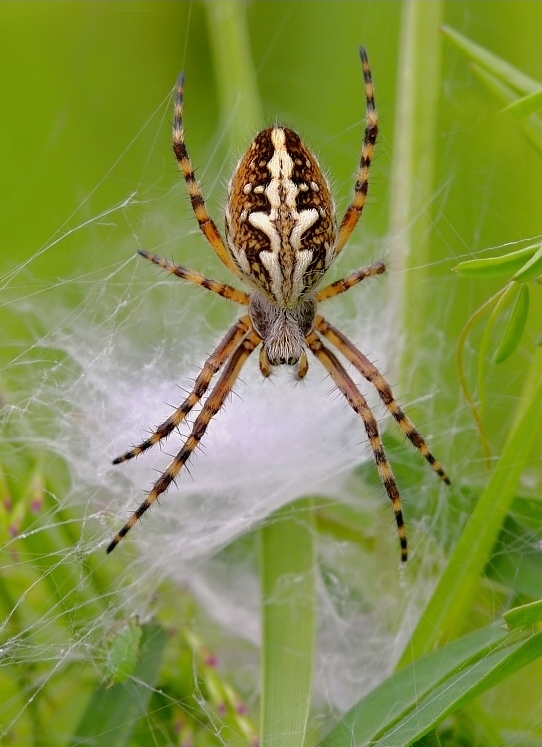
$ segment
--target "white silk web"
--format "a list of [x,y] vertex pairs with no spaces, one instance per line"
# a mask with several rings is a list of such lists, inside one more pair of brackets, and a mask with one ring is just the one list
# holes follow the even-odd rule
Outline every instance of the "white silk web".
[[[5,373],[11,377],[17,367],[24,369],[22,392],[4,414],[4,430],[20,434],[17,449],[38,453],[46,475],[64,467],[67,475],[44,501],[46,508],[3,548],[13,562],[64,566],[82,574],[87,561],[102,573],[113,563],[118,576],[103,592],[100,613],[66,629],[67,640],[53,640],[57,617],[75,615],[77,601],[66,600],[66,610],[48,609],[28,627],[31,635],[38,625],[43,637],[41,653],[29,634],[6,644],[13,662],[48,656],[54,668],[88,655],[119,619],[147,619],[155,605],[154,592],[165,579],[189,589],[226,636],[240,636],[256,647],[259,639],[258,578],[253,553],[223,550],[257,528],[279,507],[307,494],[323,497],[323,506],[337,501],[361,512],[367,544],[382,545],[376,556],[323,536],[319,543],[324,572],[319,587],[320,626],[317,668],[318,698],[332,708],[342,711],[392,668],[428,589],[421,583],[400,584],[398,541],[385,495],[377,483],[370,488],[353,473],[362,463],[364,476],[374,470],[361,419],[352,412],[315,358],[304,381],[298,382],[288,368],[276,370],[270,380],[262,380],[256,354],[248,361],[227,405],[212,421],[200,448],[174,485],[130,532],[112,556],[105,556],[106,546],[189,433],[194,414],[161,445],[128,463],[113,467],[110,460],[144,438],[150,428],[163,421],[184,397],[205,358],[239,310],[201,289],[189,287],[134,256],[144,221],[156,220],[164,199],[147,200],[143,219],[137,194],[107,220],[130,225],[131,241],[124,241],[126,259],[93,276],[75,277],[68,282],[82,294],[75,310],[53,300],[60,284],[28,302],[14,301],[13,308],[36,337]],[[364,282],[348,299],[326,303],[324,311],[385,373],[393,369],[394,332],[386,307],[386,279]],[[68,521],[74,543],[57,549],[53,560],[18,553],[30,536],[55,533]],[[439,552],[409,520],[409,536],[416,576],[435,563]],[[386,417],[375,393],[363,386],[383,430],[387,430]],[[208,259],[199,245],[191,266],[207,272]],[[14,604],[11,616],[24,614],[30,588]],[[195,228],[181,242],[186,245],[202,244]],[[346,252],[338,272],[353,268]],[[182,180],[171,201],[185,198]],[[407,487],[403,492],[407,517],[411,498]],[[163,255],[170,247],[153,245],[152,251]],[[385,568],[376,569],[375,560],[387,557]],[[437,440],[424,424],[429,442]],[[435,479],[428,469],[427,482]]]

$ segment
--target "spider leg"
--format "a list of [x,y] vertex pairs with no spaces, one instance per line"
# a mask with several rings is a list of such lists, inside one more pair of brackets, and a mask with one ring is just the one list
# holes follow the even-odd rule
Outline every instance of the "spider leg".
[[375,276],[384,272],[386,268],[384,262],[377,262],[369,266],[360,269],[324,287],[315,294],[315,299],[317,303],[328,299],[344,292],[345,292],[365,279],[371,277]]
[[330,324],[322,316],[317,315],[315,322],[316,329],[339,350],[342,355],[360,372],[362,376],[374,386],[381,400],[405,435],[412,444],[425,458],[433,469],[446,484],[450,484],[449,478],[426,444],[424,439],[398,404],[389,385],[377,369],[362,352],[357,349],[344,334]]
[[197,272],[160,257],[150,252],[143,250],[137,250],[139,254],[168,272],[189,282],[202,287],[222,297],[235,302],[241,305],[248,305],[249,301],[249,295],[227,284],[208,278]]
[[200,187],[194,173],[193,166],[184,141],[183,112],[184,80],[184,74],[180,73],[175,90],[173,131],[173,150],[179,166],[186,182],[193,211],[203,234],[217,255],[230,271],[238,277],[241,276],[214,222],[207,211]]
[[251,328],[251,323],[248,315],[238,320],[228,331],[203,366],[201,371],[195,380],[194,385],[188,396],[176,410],[146,439],[141,443],[113,460],[113,464],[118,464],[134,458],[168,436],[186,417],[191,410],[200,400],[207,390],[213,377],[219,371],[246,334]]
[[308,371],[309,366],[307,356],[305,352],[303,352],[299,360],[298,368],[297,373],[297,378],[301,380],[305,377]]
[[380,478],[391,502],[397,526],[401,551],[401,560],[406,563],[407,557],[407,541],[399,491],[391,468],[386,458],[376,419],[367,402],[345,369],[335,355],[321,341],[314,330],[305,338],[309,348],[323,365],[354,411],[362,418]]
[[263,377],[268,378],[271,374],[271,367],[268,356],[266,350],[264,346],[261,346],[259,354],[259,365],[260,371]]
[[368,189],[370,165],[372,159],[378,131],[378,117],[375,105],[372,78],[366,51],[360,46],[360,56],[362,64],[366,102],[366,124],[364,137],[354,190],[354,196],[351,203],[347,209],[340,225],[337,241],[334,251],[335,257],[341,252],[360,217],[366,200]]
[[211,420],[222,407],[233,386],[246,360],[261,341],[259,336],[252,328],[232,353],[228,362],[195,421],[190,435],[178,453],[161,476],[160,476],[143,502],[131,516],[109,545],[107,549],[107,554],[111,552],[134,525],[152,505],[167,489],[187,462],[204,435]]

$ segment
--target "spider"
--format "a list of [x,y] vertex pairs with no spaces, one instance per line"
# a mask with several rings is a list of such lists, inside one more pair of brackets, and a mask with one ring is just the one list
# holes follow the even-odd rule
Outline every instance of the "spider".
[[277,365],[293,366],[300,380],[308,371],[307,350],[318,359],[354,411],[361,417],[381,480],[392,505],[399,537],[402,562],[407,560],[407,540],[398,486],[385,454],[374,413],[342,363],[322,339],[332,345],[376,390],[383,403],[409,441],[422,454],[441,479],[449,485],[449,479],[415,427],[395,400],[390,386],[369,359],[317,311],[317,305],[386,270],[382,261],[358,270],[341,279],[317,289],[325,273],[344,248],[363,211],[368,189],[369,171],[379,127],[367,51],[359,47],[366,100],[366,123],[353,197],[340,224],[336,222],[335,208],[328,184],[317,161],[295,131],[278,125],[260,131],[240,160],[229,183],[225,220],[225,242],[207,211],[184,140],[183,119],[184,74],[180,75],[175,88],[173,132],[173,151],[187,185],[192,208],[202,233],[225,266],[249,288],[247,293],[140,249],[139,254],[168,272],[247,308],[247,312],[229,329],[204,364],[189,394],[176,410],[142,442],[114,460],[114,465],[130,460],[169,436],[205,395],[215,375],[219,375],[179,452],[154,484],[150,492],[107,547],[109,554],[141,517],[169,487],[201,441],[212,418],[221,410],[245,362],[259,345],[259,369],[266,378]]

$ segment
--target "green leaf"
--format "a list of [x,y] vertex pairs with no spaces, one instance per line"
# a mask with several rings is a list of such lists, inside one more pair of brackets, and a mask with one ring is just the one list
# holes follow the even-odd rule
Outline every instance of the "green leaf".
[[494,363],[500,363],[507,359],[517,348],[521,340],[527,319],[529,307],[529,288],[524,284],[517,287],[517,293],[504,329],[497,349],[494,356]]
[[494,464],[492,473],[467,522],[435,590],[432,595],[404,652],[402,662],[405,664],[432,649],[437,641],[449,639],[467,617],[473,594],[489,559],[516,494],[521,475],[527,463],[542,415],[542,349],[536,348],[533,353],[530,365],[525,374],[524,383],[513,422],[508,428],[508,435],[499,458]]
[[539,96],[541,87],[540,82],[526,75],[506,61],[465,37],[453,29],[447,26],[443,26],[442,31],[453,43],[467,55],[472,62],[473,70],[478,77],[497,99],[507,108],[517,106],[519,110],[523,112],[518,122],[520,128],[534,147],[542,154],[542,122],[538,116],[533,114],[528,114],[527,109],[533,105],[532,101],[521,105],[517,103],[532,95]]
[[503,616],[507,624],[509,629],[519,628],[538,623],[542,621],[542,600],[537,600],[537,601],[508,610]]
[[542,245],[540,245],[539,249],[531,259],[517,272],[513,278],[516,282],[524,283],[534,279],[542,274]]
[[321,743],[322,747],[407,747],[431,732],[447,716],[463,707],[480,694],[542,655],[542,630],[525,639],[514,635],[508,636],[496,623],[459,639],[421,658],[389,678],[351,709],[341,721]]
[[536,244],[524,248],[520,250],[495,257],[490,257],[461,262],[452,269],[461,275],[468,278],[495,278],[504,277],[509,278],[516,272],[522,268],[527,261],[533,257],[540,245]]
[[78,747],[123,747],[129,744],[132,733],[139,720],[145,717],[148,702],[156,685],[163,653],[167,640],[167,634],[160,626],[152,624],[142,626],[142,637],[139,661],[134,671],[133,677],[125,683],[118,683],[112,687],[102,684],[90,700],[83,716],[77,727],[69,744]]
[[542,109],[542,89],[523,97],[508,105],[504,110],[511,113],[515,118],[521,118],[535,113]]
[[446,36],[474,62],[514,90],[523,95],[538,93],[541,85],[539,81],[526,75],[512,65],[483,47],[473,42],[449,26],[444,25],[440,28]]
[[[508,85],[478,65],[472,63],[472,70],[498,101],[506,107],[517,100],[514,90]],[[531,115],[517,120],[518,127],[536,150],[542,156],[542,121],[538,115]]]
[[494,554],[484,571],[487,578],[496,581],[499,585],[507,587],[518,599],[532,600],[542,597],[542,550],[540,541],[542,524],[539,522],[535,528],[525,525],[519,518],[515,512],[516,500],[509,515],[504,522]]

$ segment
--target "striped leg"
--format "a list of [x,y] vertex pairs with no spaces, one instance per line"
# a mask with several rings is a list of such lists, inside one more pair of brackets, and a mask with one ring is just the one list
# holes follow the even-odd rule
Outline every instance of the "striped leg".
[[334,252],[335,257],[340,253],[360,218],[366,199],[368,189],[370,165],[372,159],[378,131],[378,117],[375,105],[372,78],[366,51],[360,46],[360,54],[364,79],[364,85],[366,100],[366,124],[363,144],[357,174],[353,200],[347,209],[340,226],[337,242]]
[[208,359],[194,382],[194,386],[188,396],[178,408],[144,441],[127,452],[113,460],[113,464],[118,464],[129,460],[137,456],[168,436],[186,417],[191,410],[205,394],[215,374],[219,371],[251,327],[249,316],[244,316],[236,324],[231,327]]
[[107,553],[111,552],[134,525],[151,506],[168,488],[185,465],[203,437],[211,420],[222,407],[247,359],[261,340],[255,331],[251,329],[232,354],[228,362],[195,421],[190,435],[181,449],[167,468],[154,484],[152,489],[143,502],[132,515],[107,548]]
[[324,287],[315,294],[315,299],[317,303],[328,299],[345,292],[365,279],[371,277],[375,276],[384,272],[386,268],[384,262],[377,262],[369,266],[356,271]]
[[306,341],[310,349],[326,369],[336,385],[345,397],[352,408],[362,419],[373,454],[378,472],[392,505],[397,525],[401,551],[401,560],[406,563],[407,557],[407,540],[399,492],[393,473],[385,455],[382,442],[375,417],[363,396],[349,375],[335,355],[323,344],[314,330],[307,336]]
[[143,250],[137,250],[139,254],[168,272],[189,282],[202,287],[218,295],[241,305],[248,305],[249,301],[249,295],[227,284],[208,278],[197,272],[162,258],[150,252]]
[[367,380],[374,386],[381,400],[393,417],[405,435],[415,448],[419,450],[434,470],[446,484],[450,484],[450,480],[439,463],[432,454],[421,435],[396,401],[389,385],[373,364],[339,330],[331,325],[321,316],[317,315],[315,322],[316,329],[339,350],[339,351],[361,374]]
[[223,263],[237,276],[241,277],[239,272],[214,222],[207,211],[200,187],[196,179],[191,161],[184,140],[183,114],[184,75],[182,72],[177,81],[175,93],[173,131],[173,150],[180,169],[185,179],[194,214],[205,237]]

